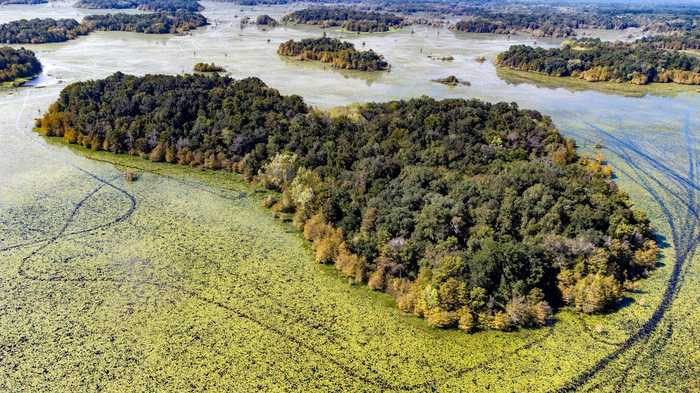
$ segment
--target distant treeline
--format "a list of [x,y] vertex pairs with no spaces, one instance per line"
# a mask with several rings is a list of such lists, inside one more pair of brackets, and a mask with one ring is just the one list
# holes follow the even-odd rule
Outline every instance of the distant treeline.
[[28,20],[24,19],[10,22],[0,25],[0,42],[7,44],[29,44],[61,42],[73,39],[88,32],[75,19],[37,19]]
[[208,24],[206,18],[200,14],[184,11],[178,11],[174,13],[136,14],[111,14],[86,16],[81,24],[73,19],[43,19],[19,20],[0,25],[0,42],[8,44],[23,44],[28,43],[33,44],[59,42],[67,41],[96,30],[111,31],[127,31],[153,34],[180,33]]
[[32,78],[41,73],[42,67],[40,63],[33,52],[23,48],[19,49],[15,49],[8,47],[0,47],[0,83],[16,81],[17,79]]
[[509,50],[497,55],[496,64],[518,70],[533,72],[560,77],[572,77],[592,81],[603,81],[626,82],[642,85],[654,82],[688,84],[695,85],[700,83],[700,59],[682,52],[659,49],[643,40],[632,43],[614,42],[604,42],[598,39],[580,39],[563,42],[562,48],[546,49],[520,45],[511,46]]
[[678,33],[670,35],[657,35],[641,39],[640,42],[649,44],[657,48],[672,50],[700,50],[700,30],[683,33]]
[[180,10],[184,10],[192,12],[197,12],[204,9],[197,0],[79,0],[75,7],[93,9],[133,9],[135,8],[146,11],[161,12],[174,12]]
[[134,14],[116,14],[94,15],[85,17],[82,22],[83,27],[88,31],[98,30],[103,31],[123,31],[153,34],[181,33],[207,25],[207,19],[200,14],[181,10],[174,13]]
[[552,12],[540,13],[535,12],[527,13],[516,13],[494,12],[482,10],[475,10],[471,18],[463,20],[455,24],[452,28],[457,31],[479,33],[487,33],[510,34],[518,32],[528,32],[535,36],[550,37],[566,37],[575,35],[575,29],[586,28],[613,29],[619,30],[634,27],[639,27],[638,23],[631,17],[583,13],[579,14],[573,13]]
[[346,115],[334,116],[309,108],[299,96],[283,96],[254,77],[238,81],[223,77],[150,75],[139,77],[116,74],[106,79],[75,83],[66,87],[37,124],[38,132],[97,150],[136,155],[156,161],[236,171],[250,180],[282,193],[264,200],[278,216],[289,217],[313,244],[317,263],[334,264],[342,275],[393,295],[402,310],[425,317],[433,327],[458,327],[470,332],[482,326],[505,330],[518,326],[545,325],[553,306],[569,305],[589,314],[607,309],[622,297],[622,284],[643,274],[656,265],[658,251],[644,213],[632,209],[630,200],[612,183],[609,167],[601,160],[578,157],[573,142],[562,137],[547,116],[506,103],[491,104],[476,100],[424,98],[362,105]]
[[283,17],[282,21],[288,23],[316,25],[323,27],[335,27],[339,26],[349,31],[362,32],[383,32],[387,31],[391,28],[397,28],[403,26],[404,20],[402,17],[386,13],[370,12],[344,7],[314,7],[293,12]]
[[326,37],[315,39],[304,39],[299,41],[290,40],[281,44],[278,49],[278,54],[284,56],[294,57],[300,60],[313,60],[331,64],[334,68],[367,71],[379,71],[388,69],[389,65],[382,57],[371,50],[367,51],[357,51],[352,43]]

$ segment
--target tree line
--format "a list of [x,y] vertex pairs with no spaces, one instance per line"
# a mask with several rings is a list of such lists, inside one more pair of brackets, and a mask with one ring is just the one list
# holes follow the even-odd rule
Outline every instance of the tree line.
[[363,11],[358,9],[343,7],[327,7],[323,6],[303,9],[284,16],[282,21],[286,23],[317,25],[323,28],[328,27],[341,27],[349,31],[362,32],[382,32],[389,31],[390,28],[398,28],[404,25],[404,18],[393,14]]
[[39,61],[33,52],[24,48],[16,49],[9,47],[0,47],[0,83],[8,82],[12,82],[18,79],[32,78],[41,73],[42,67]]
[[700,29],[692,31],[667,35],[655,35],[642,38],[640,42],[649,44],[657,48],[672,50],[700,50]]
[[594,82],[601,81],[627,82],[640,85],[644,85],[653,82],[687,84],[693,85],[700,84],[700,59],[682,52],[660,49],[642,39],[632,43],[616,42],[604,42],[598,39],[579,39],[565,41],[560,48],[547,49],[522,45],[511,46],[508,50],[498,55],[495,61],[498,65],[518,70],[539,73],[559,77],[572,77]]
[[149,160],[233,171],[258,184],[280,192],[263,200],[280,217],[288,217],[313,243],[316,262],[335,265],[342,275],[393,295],[401,310],[425,317],[433,327],[456,327],[468,331],[486,327],[505,330],[548,323],[552,307],[568,306],[585,313],[599,312],[613,306],[622,296],[623,286],[655,267],[658,250],[646,218],[612,182],[610,169],[601,158],[579,157],[572,141],[562,137],[549,119],[535,111],[522,110],[514,103],[486,103],[478,100],[420,98],[364,105],[343,115],[332,115],[308,107],[299,96],[284,96],[255,77],[236,81],[227,77],[194,75],[137,77],[117,73],[105,79],[75,83],[67,86],[36,125],[39,132],[97,150],[137,155]]
[[198,12],[204,9],[197,0],[81,0],[76,3],[76,7],[91,9],[139,9],[144,11],[161,12],[175,12],[179,10],[184,10],[192,12]]
[[182,33],[207,25],[207,19],[199,13],[195,13],[183,10],[179,10],[173,13],[131,14],[125,14],[121,13],[115,14],[96,15],[86,16],[81,23],[85,30],[90,31],[119,31],[136,32],[150,34]]
[[126,31],[153,34],[182,33],[207,24],[207,19],[201,14],[181,10],[173,13],[131,14],[111,14],[86,16],[81,23],[73,19],[34,19],[28,20],[24,19],[7,23],[0,25],[0,42],[11,44],[31,44],[61,42],[68,41],[97,30],[106,31]]
[[383,57],[371,50],[365,51],[357,51],[352,43],[347,42],[327,37],[313,39],[304,39],[300,41],[289,40],[281,44],[278,49],[278,54],[284,56],[293,57],[300,60],[307,60],[318,61],[331,64],[334,68],[366,71],[381,71],[389,68],[389,64],[385,61]]
[[470,12],[470,18],[463,19],[452,26],[453,30],[464,32],[481,33],[512,34],[523,31],[528,32],[535,36],[548,37],[567,37],[576,35],[576,29],[585,28],[614,29],[620,30],[632,27],[639,27],[639,23],[633,17],[614,15],[602,15],[594,13],[568,13],[553,11],[542,11],[532,10],[528,12],[497,12],[479,8]]
[[44,19],[35,18],[30,20],[24,19],[5,23],[0,25],[0,42],[8,44],[31,44],[61,42],[74,39],[81,35],[87,34],[86,28],[73,19],[52,19],[48,18]]

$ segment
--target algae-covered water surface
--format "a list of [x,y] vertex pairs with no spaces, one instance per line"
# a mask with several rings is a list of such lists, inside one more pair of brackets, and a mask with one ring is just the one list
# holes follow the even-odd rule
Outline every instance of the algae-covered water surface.
[[[267,13],[277,18],[288,10],[282,7],[243,7],[231,4],[203,3],[211,25],[184,36],[152,36],[129,33],[96,33],[62,44],[30,45],[44,65],[44,74],[27,87],[0,91],[0,391],[446,391],[548,392],[557,390],[667,392],[700,390],[699,281],[695,254],[698,238],[698,139],[700,135],[700,95],[693,91],[647,91],[635,96],[555,85],[498,73],[491,62],[476,62],[479,55],[490,59],[515,42],[532,43],[532,38],[461,34],[421,27],[383,34],[358,35],[329,31],[362,47],[376,49],[393,65],[390,73],[364,75],[327,69],[322,65],[284,60],[275,54],[279,42],[320,35],[316,28],[240,29],[240,17]],[[234,175],[179,167],[52,144],[32,132],[33,120],[53,102],[68,82],[104,77],[116,71],[133,74],[189,72],[201,60],[224,66],[235,79],[255,75],[284,94],[297,94],[320,108],[418,96],[479,98],[491,101],[513,101],[551,116],[561,131],[591,155],[600,150],[614,167],[617,183],[651,219],[663,245],[663,265],[627,294],[625,306],[607,315],[582,317],[564,310],[556,315],[557,322],[545,328],[507,333],[488,331],[470,334],[432,329],[424,321],[398,312],[387,296],[350,283],[314,262],[310,249],[298,232],[260,207],[261,196]],[[0,7],[0,22],[28,16],[79,17],[85,14],[66,5]],[[430,81],[452,74],[472,85],[449,88]],[[127,182],[122,175],[126,167],[141,172],[138,182]],[[431,60],[428,55],[455,57],[451,62]]]

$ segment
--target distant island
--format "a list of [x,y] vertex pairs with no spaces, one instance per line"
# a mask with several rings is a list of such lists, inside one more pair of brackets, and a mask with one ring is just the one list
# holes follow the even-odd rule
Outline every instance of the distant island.
[[700,59],[682,52],[660,49],[643,40],[631,43],[615,42],[604,42],[598,39],[580,39],[565,41],[560,48],[546,49],[521,45],[512,46],[505,52],[499,54],[496,59],[496,65],[517,70],[537,73],[557,77],[579,78],[590,82],[605,81],[643,85],[651,83],[673,83],[691,85],[700,85]]
[[42,67],[39,61],[33,52],[24,48],[16,49],[9,47],[0,47],[0,84],[18,84],[24,81],[32,79],[41,73]]
[[196,72],[206,73],[210,73],[225,72],[224,68],[213,63],[207,64],[209,63],[198,63],[194,65],[193,70]]
[[[332,115],[308,107],[300,96],[284,96],[255,77],[236,81],[227,77],[195,75],[135,77],[117,73],[107,78],[70,84],[37,124],[37,132],[96,150],[140,156],[148,160],[239,172],[244,178],[277,192],[263,201],[279,216],[289,217],[313,245],[316,262],[335,265],[341,275],[392,295],[401,310],[424,317],[430,325],[443,328],[456,327],[469,332],[482,328],[509,330],[522,326],[541,326],[549,322],[552,308],[567,305],[582,313],[602,312],[621,300],[623,284],[655,268],[658,252],[647,219],[611,181],[611,170],[601,159],[578,156],[573,141],[563,138],[548,117],[532,110],[521,110],[515,103],[487,103],[477,100],[423,98],[361,105],[350,115]],[[103,127],[93,126],[98,117]]]
[[274,27],[278,25],[278,21],[266,14],[262,14],[264,15],[259,15],[257,16],[255,21],[256,25]]
[[435,79],[432,81],[438,83],[443,84],[452,87],[460,85],[469,86],[470,86],[470,82],[466,81],[459,80],[456,76],[452,75],[447,77],[438,79]]
[[208,24],[207,19],[200,14],[182,10],[172,13],[134,14],[110,14],[86,16],[81,23],[86,31],[123,31],[153,34],[183,33]]
[[183,10],[193,12],[204,10],[197,0],[79,0],[75,6],[79,8],[96,9],[139,9],[144,11],[163,12],[175,12],[179,10]]
[[126,31],[153,34],[181,33],[207,25],[207,19],[200,14],[181,10],[173,13],[131,14],[122,13],[86,16],[80,24],[75,19],[43,19],[19,20],[0,25],[0,42],[8,44],[32,44],[62,42],[70,40],[97,30],[102,31]]
[[600,13],[567,13],[551,11],[534,10],[526,13],[520,12],[501,12],[477,8],[470,11],[470,16],[452,25],[450,29],[461,32],[505,34],[514,34],[520,32],[524,32],[541,37],[567,37],[576,35],[576,29],[587,28],[614,29],[620,30],[632,27],[639,27],[638,21],[627,15],[622,16]]
[[61,42],[74,39],[81,35],[87,34],[87,30],[74,19],[35,19],[24,19],[13,21],[0,25],[0,43],[9,44],[31,44]]
[[403,26],[404,22],[404,18],[393,14],[363,11],[355,9],[343,7],[314,7],[293,12],[283,17],[282,21],[286,23],[317,25],[323,28],[332,27],[340,27],[346,30],[356,32],[384,32],[388,31],[392,28],[398,28]]
[[313,60],[331,64],[334,68],[366,71],[381,71],[389,69],[389,64],[385,61],[383,57],[371,50],[367,51],[357,51],[352,43],[346,42],[332,38],[324,37],[315,39],[306,39],[299,41],[290,40],[281,44],[278,49],[278,54],[284,56],[293,57],[299,60]]

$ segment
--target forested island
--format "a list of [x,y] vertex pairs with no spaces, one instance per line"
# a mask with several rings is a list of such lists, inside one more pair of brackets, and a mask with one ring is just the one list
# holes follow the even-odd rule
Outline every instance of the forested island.
[[225,70],[223,67],[219,66],[214,63],[196,63],[193,68],[194,72],[209,73],[224,72]]
[[82,24],[85,30],[90,31],[98,30],[103,31],[121,31],[136,32],[150,34],[182,33],[207,25],[207,19],[200,14],[182,10],[172,13],[134,14],[115,14],[95,15],[87,16],[83,19]]
[[293,12],[283,17],[282,21],[286,23],[317,25],[323,28],[332,27],[341,27],[344,29],[355,32],[385,32],[392,28],[398,28],[404,25],[404,18],[393,14],[363,11],[351,8],[341,7],[314,7]]
[[207,19],[200,14],[181,10],[173,13],[129,14],[111,14],[86,16],[80,24],[75,19],[36,19],[15,21],[0,25],[0,42],[10,44],[33,44],[59,42],[70,40],[97,30],[104,31],[124,31],[154,34],[181,33],[207,25]]
[[263,201],[279,216],[288,216],[313,244],[318,263],[334,264],[342,275],[393,295],[401,310],[425,317],[433,327],[458,327],[468,332],[485,327],[504,330],[547,323],[552,307],[570,306],[583,313],[601,312],[621,299],[623,285],[655,267],[658,250],[644,213],[631,208],[631,201],[612,183],[610,169],[602,160],[578,156],[573,142],[561,136],[548,117],[505,103],[491,104],[476,100],[423,98],[361,105],[350,115],[331,115],[308,107],[300,96],[284,96],[255,77],[236,81],[226,77],[193,75],[136,77],[117,73],[103,80],[79,82],[68,85],[37,124],[38,132],[93,149],[140,156],[150,160],[238,172],[251,181],[278,192]]
[[41,43],[62,42],[76,38],[88,32],[74,19],[41,19],[37,18],[28,20],[24,19],[10,22],[0,25],[0,42],[7,44],[34,44]]
[[631,17],[614,15],[587,13],[540,12],[534,11],[525,13],[519,12],[496,12],[480,9],[473,11],[470,17],[460,21],[451,27],[454,31],[479,33],[513,34],[519,32],[526,32],[535,36],[546,37],[567,37],[576,35],[576,29],[585,28],[611,29],[620,30],[632,27],[639,27],[639,23]]
[[0,84],[11,82],[13,83],[34,78],[42,72],[42,67],[39,61],[33,52],[24,48],[16,49],[9,47],[0,47]]
[[682,52],[660,49],[643,40],[631,43],[615,42],[604,42],[597,39],[566,40],[560,48],[547,49],[522,45],[511,46],[508,51],[499,54],[495,62],[500,66],[522,71],[533,72],[558,77],[568,77],[577,78],[592,82],[601,81],[624,82],[640,85],[648,84],[653,82],[695,85],[700,84],[700,59]]
[[256,25],[274,27],[278,25],[278,21],[266,14],[262,14],[264,15],[259,15],[257,16],[255,21]]
[[278,54],[284,56],[293,57],[299,60],[307,60],[318,61],[331,64],[334,68],[366,71],[380,71],[389,69],[389,64],[385,61],[383,57],[371,50],[365,51],[357,51],[352,43],[326,37],[315,39],[304,39],[300,41],[290,40],[281,44],[278,49]]
[[161,12],[175,12],[179,10],[184,10],[192,12],[197,12],[204,9],[197,0],[79,0],[75,7],[91,9],[138,9],[146,11]]
[[458,86],[460,85],[469,86],[471,82],[465,81],[463,81],[459,79],[455,76],[454,75],[450,75],[450,76],[444,78],[434,79],[433,82],[434,82],[446,85],[452,87]]

